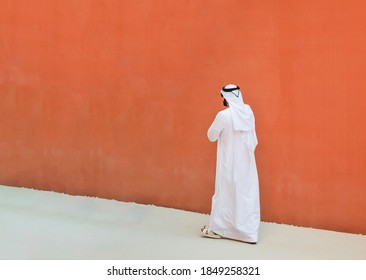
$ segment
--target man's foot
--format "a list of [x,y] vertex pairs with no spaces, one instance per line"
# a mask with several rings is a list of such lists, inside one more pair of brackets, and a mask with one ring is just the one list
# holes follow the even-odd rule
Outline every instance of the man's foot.
[[205,225],[202,229],[201,227],[201,232],[204,237],[212,238],[216,239],[220,239],[221,237],[221,236],[213,232],[208,228]]

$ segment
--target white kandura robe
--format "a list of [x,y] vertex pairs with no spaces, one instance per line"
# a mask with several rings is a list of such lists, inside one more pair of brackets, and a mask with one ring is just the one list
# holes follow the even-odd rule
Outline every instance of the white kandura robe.
[[257,140],[254,123],[254,116],[249,106],[245,104],[247,110],[251,113],[253,120],[253,128],[249,131],[234,131],[230,108],[228,108],[219,112],[208,131],[208,137],[211,142],[218,140],[215,188],[215,193],[212,199],[212,206],[210,220],[210,229],[223,237],[248,242],[256,243],[258,240],[258,234],[260,219],[259,184],[254,151],[257,144]]

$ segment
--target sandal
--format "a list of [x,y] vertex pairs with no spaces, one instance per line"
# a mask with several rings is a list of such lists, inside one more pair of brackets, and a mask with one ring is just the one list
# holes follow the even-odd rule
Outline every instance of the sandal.
[[208,228],[207,229],[206,224],[201,230],[202,235],[209,238],[220,239],[221,237],[221,236],[213,232]]

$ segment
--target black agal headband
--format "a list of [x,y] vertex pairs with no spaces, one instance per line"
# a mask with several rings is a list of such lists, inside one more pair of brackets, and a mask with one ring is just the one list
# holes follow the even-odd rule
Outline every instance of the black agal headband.
[[[231,92],[237,97],[239,97],[239,93],[238,95],[233,92],[235,90],[240,90],[240,87],[238,86],[233,87],[235,88],[224,88],[226,87],[225,85],[222,89],[223,92]],[[222,94],[221,95],[223,98]]]
[[237,86],[233,88],[225,88],[225,85],[222,89],[222,91],[227,92],[231,92],[235,90],[240,90],[240,88],[241,87]]

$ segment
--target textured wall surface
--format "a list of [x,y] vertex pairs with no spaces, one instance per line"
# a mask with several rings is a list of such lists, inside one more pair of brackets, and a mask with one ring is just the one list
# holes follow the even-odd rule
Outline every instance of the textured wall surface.
[[148,0],[131,1],[63,0],[0,0],[0,184],[27,187],[157,205],[208,213],[214,188],[216,146],[207,140],[206,133],[218,110],[222,109],[219,88],[228,83],[240,84],[246,102],[251,105],[256,116],[259,145],[256,153],[261,190],[262,220],[355,233],[366,233],[366,79],[366,3],[361,1],[329,0],[320,1]]

